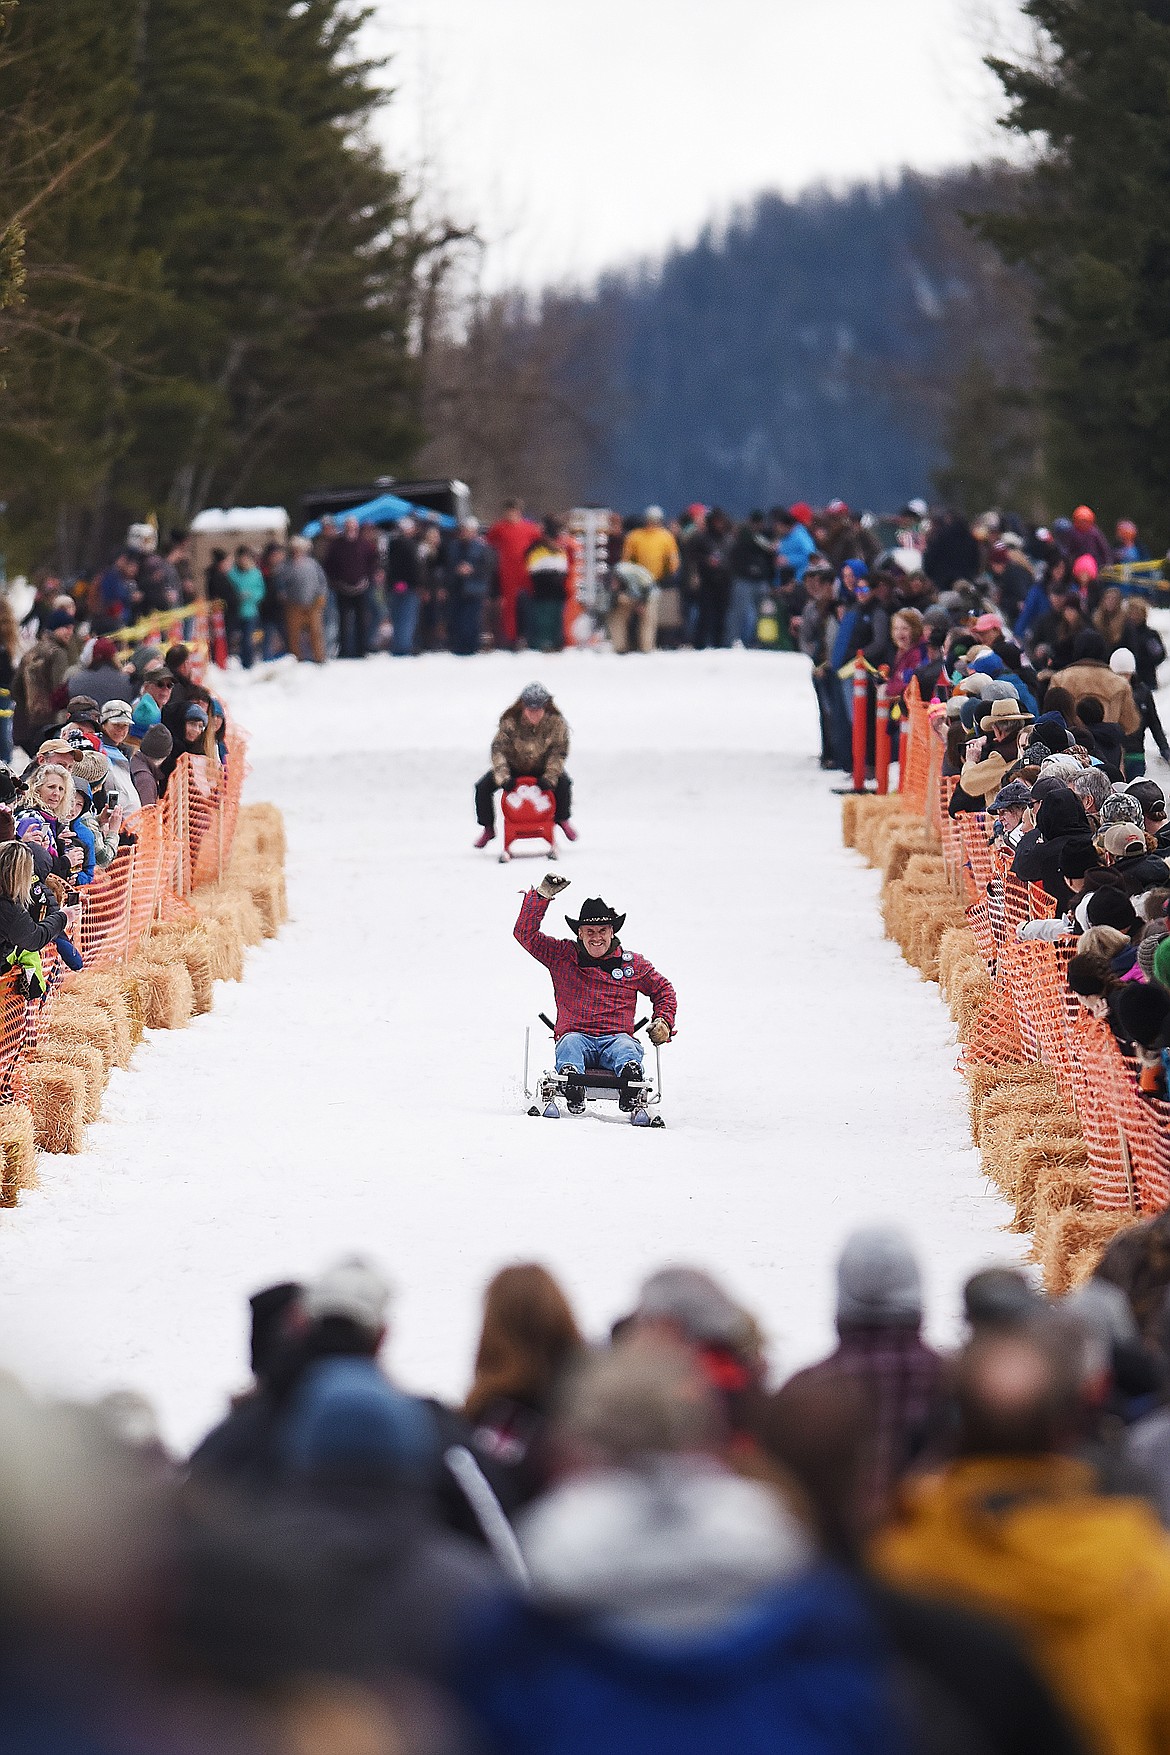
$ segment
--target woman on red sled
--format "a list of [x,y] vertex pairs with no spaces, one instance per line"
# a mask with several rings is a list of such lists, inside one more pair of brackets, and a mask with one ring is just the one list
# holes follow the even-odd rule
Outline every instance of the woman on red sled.
[[585,1108],[585,1070],[602,1069],[619,1077],[619,1106],[628,1113],[635,1108],[642,1075],[643,1048],[633,1033],[638,993],[645,995],[653,1003],[654,1015],[647,1034],[656,1047],[669,1042],[674,1033],[677,1001],[673,987],[641,954],[625,950],[616,936],[626,920],[599,897],[584,902],[578,919],[565,918],[577,941],[545,935],[541,924],[551,901],[571,880],[551,872],[523,898],[514,933],[520,945],[549,970],[557,1005],[555,1027],[557,1071],[565,1075],[568,1112],[579,1115]]

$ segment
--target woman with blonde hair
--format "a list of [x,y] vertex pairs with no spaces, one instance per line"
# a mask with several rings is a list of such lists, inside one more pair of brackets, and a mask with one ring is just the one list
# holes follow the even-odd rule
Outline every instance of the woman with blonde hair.
[[554,1277],[542,1266],[534,1263],[513,1265],[500,1271],[486,1288],[482,1329],[475,1365],[475,1376],[463,1410],[475,1429],[475,1445],[508,1480],[510,1510],[536,1496],[547,1482],[547,1465],[542,1453],[547,1419],[562,1376],[582,1351],[584,1344],[570,1304]]
[[29,787],[16,818],[16,835],[21,840],[30,840],[45,848],[58,875],[68,876],[85,865],[84,852],[69,829],[77,810],[77,799],[71,772],[62,762],[50,761],[38,769]]
[[1127,617],[1120,587],[1114,584],[1108,584],[1103,591],[1097,608],[1092,617],[1092,625],[1105,639],[1110,653],[1124,643],[1127,629]]
[[35,918],[31,908],[35,871],[32,853],[19,840],[0,843],[0,968],[5,972],[24,959],[30,961],[52,942],[66,934],[68,923],[65,913],[55,905],[48,907],[41,919]]

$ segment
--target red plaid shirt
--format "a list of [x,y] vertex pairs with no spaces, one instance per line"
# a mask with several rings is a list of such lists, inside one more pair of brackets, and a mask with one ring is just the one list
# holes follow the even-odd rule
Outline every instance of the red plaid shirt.
[[573,1031],[596,1037],[633,1032],[638,993],[651,999],[655,1013],[673,1028],[678,1000],[671,984],[641,955],[623,950],[615,938],[611,953],[613,967],[583,966],[578,961],[576,940],[549,937],[540,928],[550,902],[531,888],[523,898],[514,935],[526,951],[549,969],[557,1005],[555,1032],[557,1039]]

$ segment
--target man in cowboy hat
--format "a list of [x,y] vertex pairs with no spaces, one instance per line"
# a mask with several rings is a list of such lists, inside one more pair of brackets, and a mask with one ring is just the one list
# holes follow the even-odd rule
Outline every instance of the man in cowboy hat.
[[672,985],[640,954],[624,950],[616,936],[626,920],[599,897],[586,899],[577,919],[565,917],[577,941],[545,935],[540,926],[552,899],[569,884],[568,878],[549,872],[537,888],[525,893],[515,928],[517,942],[549,971],[557,1004],[555,1027],[557,1071],[567,1075],[566,1096],[570,1113],[581,1114],[585,1104],[585,1069],[595,1068],[617,1074],[621,1086],[620,1107],[628,1112],[637,1106],[629,1084],[641,1080],[643,1049],[633,1034],[638,992],[650,998],[655,1010],[648,1034],[657,1047],[667,1043],[674,1033],[677,999]]
[[960,775],[960,788],[967,798],[979,801],[966,808],[983,809],[985,800],[992,799],[999,792],[1008,771],[1018,760],[1019,733],[1033,722],[1033,715],[1022,709],[1018,700],[1001,699],[993,700],[990,712],[983,718],[980,739],[973,740]]

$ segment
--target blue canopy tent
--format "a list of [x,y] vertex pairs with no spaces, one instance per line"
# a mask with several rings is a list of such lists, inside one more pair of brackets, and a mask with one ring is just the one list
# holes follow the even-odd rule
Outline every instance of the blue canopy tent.
[[[454,529],[457,521],[454,517],[421,507],[387,492],[366,503],[349,509],[335,516],[339,525],[346,518],[354,518],[362,525],[394,522],[408,515],[426,521],[433,521],[443,528]],[[302,534],[310,538],[317,536],[321,528],[321,520],[313,520],[304,526]]]

